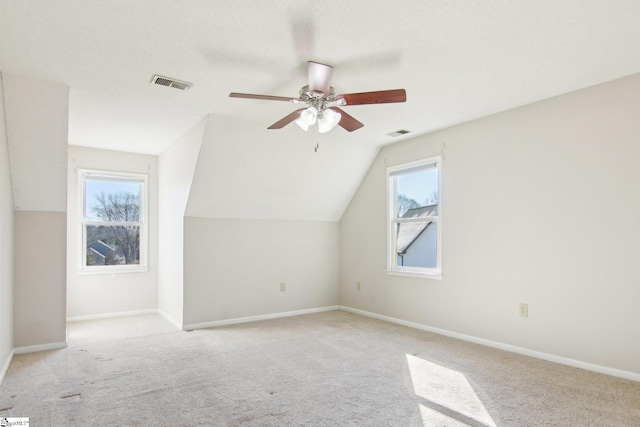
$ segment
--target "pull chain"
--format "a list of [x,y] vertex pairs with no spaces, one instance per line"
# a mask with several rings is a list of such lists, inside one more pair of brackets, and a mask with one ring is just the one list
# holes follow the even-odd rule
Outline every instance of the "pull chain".
[[318,143],[319,137],[319,125],[317,120],[316,123],[314,125],[314,137],[315,143],[314,152],[316,152],[317,154],[319,147],[319,141]]

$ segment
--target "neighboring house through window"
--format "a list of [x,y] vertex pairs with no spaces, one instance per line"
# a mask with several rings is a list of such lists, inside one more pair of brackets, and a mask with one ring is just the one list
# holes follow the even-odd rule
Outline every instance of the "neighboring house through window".
[[387,272],[391,274],[423,277],[440,278],[442,271],[442,250],[440,200],[440,186],[441,158],[439,156],[387,168],[388,194],[388,251]]
[[79,174],[81,233],[81,251],[80,269],[86,271],[120,271],[147,270],[147,175],[81,170]]

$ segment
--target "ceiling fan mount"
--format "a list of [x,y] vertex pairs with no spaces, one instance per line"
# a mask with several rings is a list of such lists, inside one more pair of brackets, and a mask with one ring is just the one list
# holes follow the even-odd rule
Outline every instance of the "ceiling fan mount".
[[300,89],[298,98],[294,98],[278,96],[249,94],[232,92],[229,96],[235,98],[286,101],[298,104],[306,104],[307,107],[296,110],[272,125],[267,129],[281,129],[293,121],[306,131],[309,127],[317,125],[319,133],[327,132],[337,125],[350,132],[365,126],[363,124],[342,110],[339,106],[343,106],[384,103],[406,102],[406,91],[402,89],[336,95],[336,91],[330,84],[333,71],[333,67],[308,60],[307,67],[309,84]]

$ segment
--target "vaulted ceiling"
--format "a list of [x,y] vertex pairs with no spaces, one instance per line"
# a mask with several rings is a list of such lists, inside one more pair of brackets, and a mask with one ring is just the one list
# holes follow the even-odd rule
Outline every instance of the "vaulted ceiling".
[[[29,1],[1,0],[0,5],[0,71],[69,86],[69,144],[158,155],[207,115],[215,117],[219,174],[210,177],[217,182],[239,170],[263,170],[271,163],[278,167],[262,176],[275,194],[285,188],[295,200],[313,188],[320,202],[333,203],[319,219],[337,218],[380,147],[404,139],[631,74],[640,72],[640,3],[636,0],[597,1],[589,0],[530,1],[526,0],[448,1],[423,0],[391,1],[286,0],[267,2],[244,0],[109,0],[35,0]],[[289,103],[228,98],[231,91],[295,97],[306,82],[305,64],[309,59],[335,66],[332,84],[338,93],[406,88],[407,103],[344,107],[366,126],[350,134],[339,127],[324,135],[307,134],[292,124],[282,130],[265,129],[297,107]],[[149,83],[155,73],[194,83],[189,91],[181,91]],[[331,182],[330,192],[342,192],[334,196],[321,193],[323,181]],[[396,139],[386,135],[402,128],[412,132]],[[233,145],[240,140],[242,151]],[[311,219],[309,214],[293,216]],[[267,217],[287,216],[276,213]]]

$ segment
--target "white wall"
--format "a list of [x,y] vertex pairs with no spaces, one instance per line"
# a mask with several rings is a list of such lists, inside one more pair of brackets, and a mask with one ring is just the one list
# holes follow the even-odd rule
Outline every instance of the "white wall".
[[[96,149],[74,146],[69,146],[68,176],[67,245],[67,317],[105,314],[158,308],[158,300],[158,157],[154,156]],[[94,274],[79,273],[79,261],[81,248],[78,243],[80,232],[78,209],[78,169],[90,169],[106,171],[148,174],[148,194],[149,210],[148,237],[149,271],[145,272]]]
[[[625,371],[640,373],[639,302],[640,216],[640,126],[640,75],[636,75],[506,112],[384,148],[377,157],[341,221],[340,304],[417,323]],[[386,237],[386,200],[385,167],[440,154],[444,145],[442,209],[444,278],[439,281],[385,275]],[[518,303],[529,303],[529,318],[518,317]],[[362,291],[356,291],[356,281],[362,281]]]
[[161,312],[181,325],[183,318],[183,220],[203,136],[208,120],[204,119],[177,141],[159,157],[159,222],[160,226],[159,245],[159,272],[158,307]]
[[15,282],[14,297],[14,346],[22,347],[66,342],[66,326],[64,314],[65,306],[65,270],[66,260],[65,245],[60,243],[66,241],[66,214],[63,212],[15,211],[14,278]]
[[3,75],[3,86],[8,146],[15,214],[14,251],[14,281],[13,306],[14,346],[21,347],[34,345],[57,344],[65,341],[66,231],[65,211],[66,207],[66,178],[69,90],[67,86],[10,75]]
[[14,215],[8,152],[7,134],[5,120],[4,97],[2,87],[2,77],[0,73],[0,385],[8,365],[13,347],[13,241]]
[[[184,214],[183,263],[183,324],[187,325],[337,305],[338,277],[338,223],[326,218],[339,217],[350,195],[355,190],[350,187],[331,193],[340,182],[341,172],[334,174],[322,185],[315,179],[330,170],[347,170],[340,152],[359,149],[347,144],[323,144],[321,155],[314,153],[311,141],[301,140],[293,144],[283,143],[276,133],[265,135],[261,124],[258,132],[253,124],[211,115],[206,118],[206,127],[185,137],[193,142],[182,142],[185,161],[175,160],[167,165],[183,164],[178,169],[188,169],[200,136],[198,159],[192,181],[183,181],[191,185]],[[302,170],[300,158],[314,156],[313,168]],[[172,233],[179,233],[179,215],[184,213],[176,209]],[[263,161],[274,151],[282,153],[277,163]],[[220,140],[220,134],[230,131],[235,135],[232,143]],[[361,162],[371,157],[371,149],[362,149]],[[346,175],[363,174],[357,164]],[[286,292],[280,292],[280,282],[286,283]],[[315,177],[314,182],[307,186],[309,174]],[[175,195],[181,209],[182,195]],[[166,152],[167,160],[177,153]],[[179,194],[188,194],[185,185]]]
[[[233,220],[185,217],[184,238],[184,324],[192,324],[337,305],[339,226],[334,222],[253,220]],[[285,282],[286,292],[280,292],[280,282]]]

